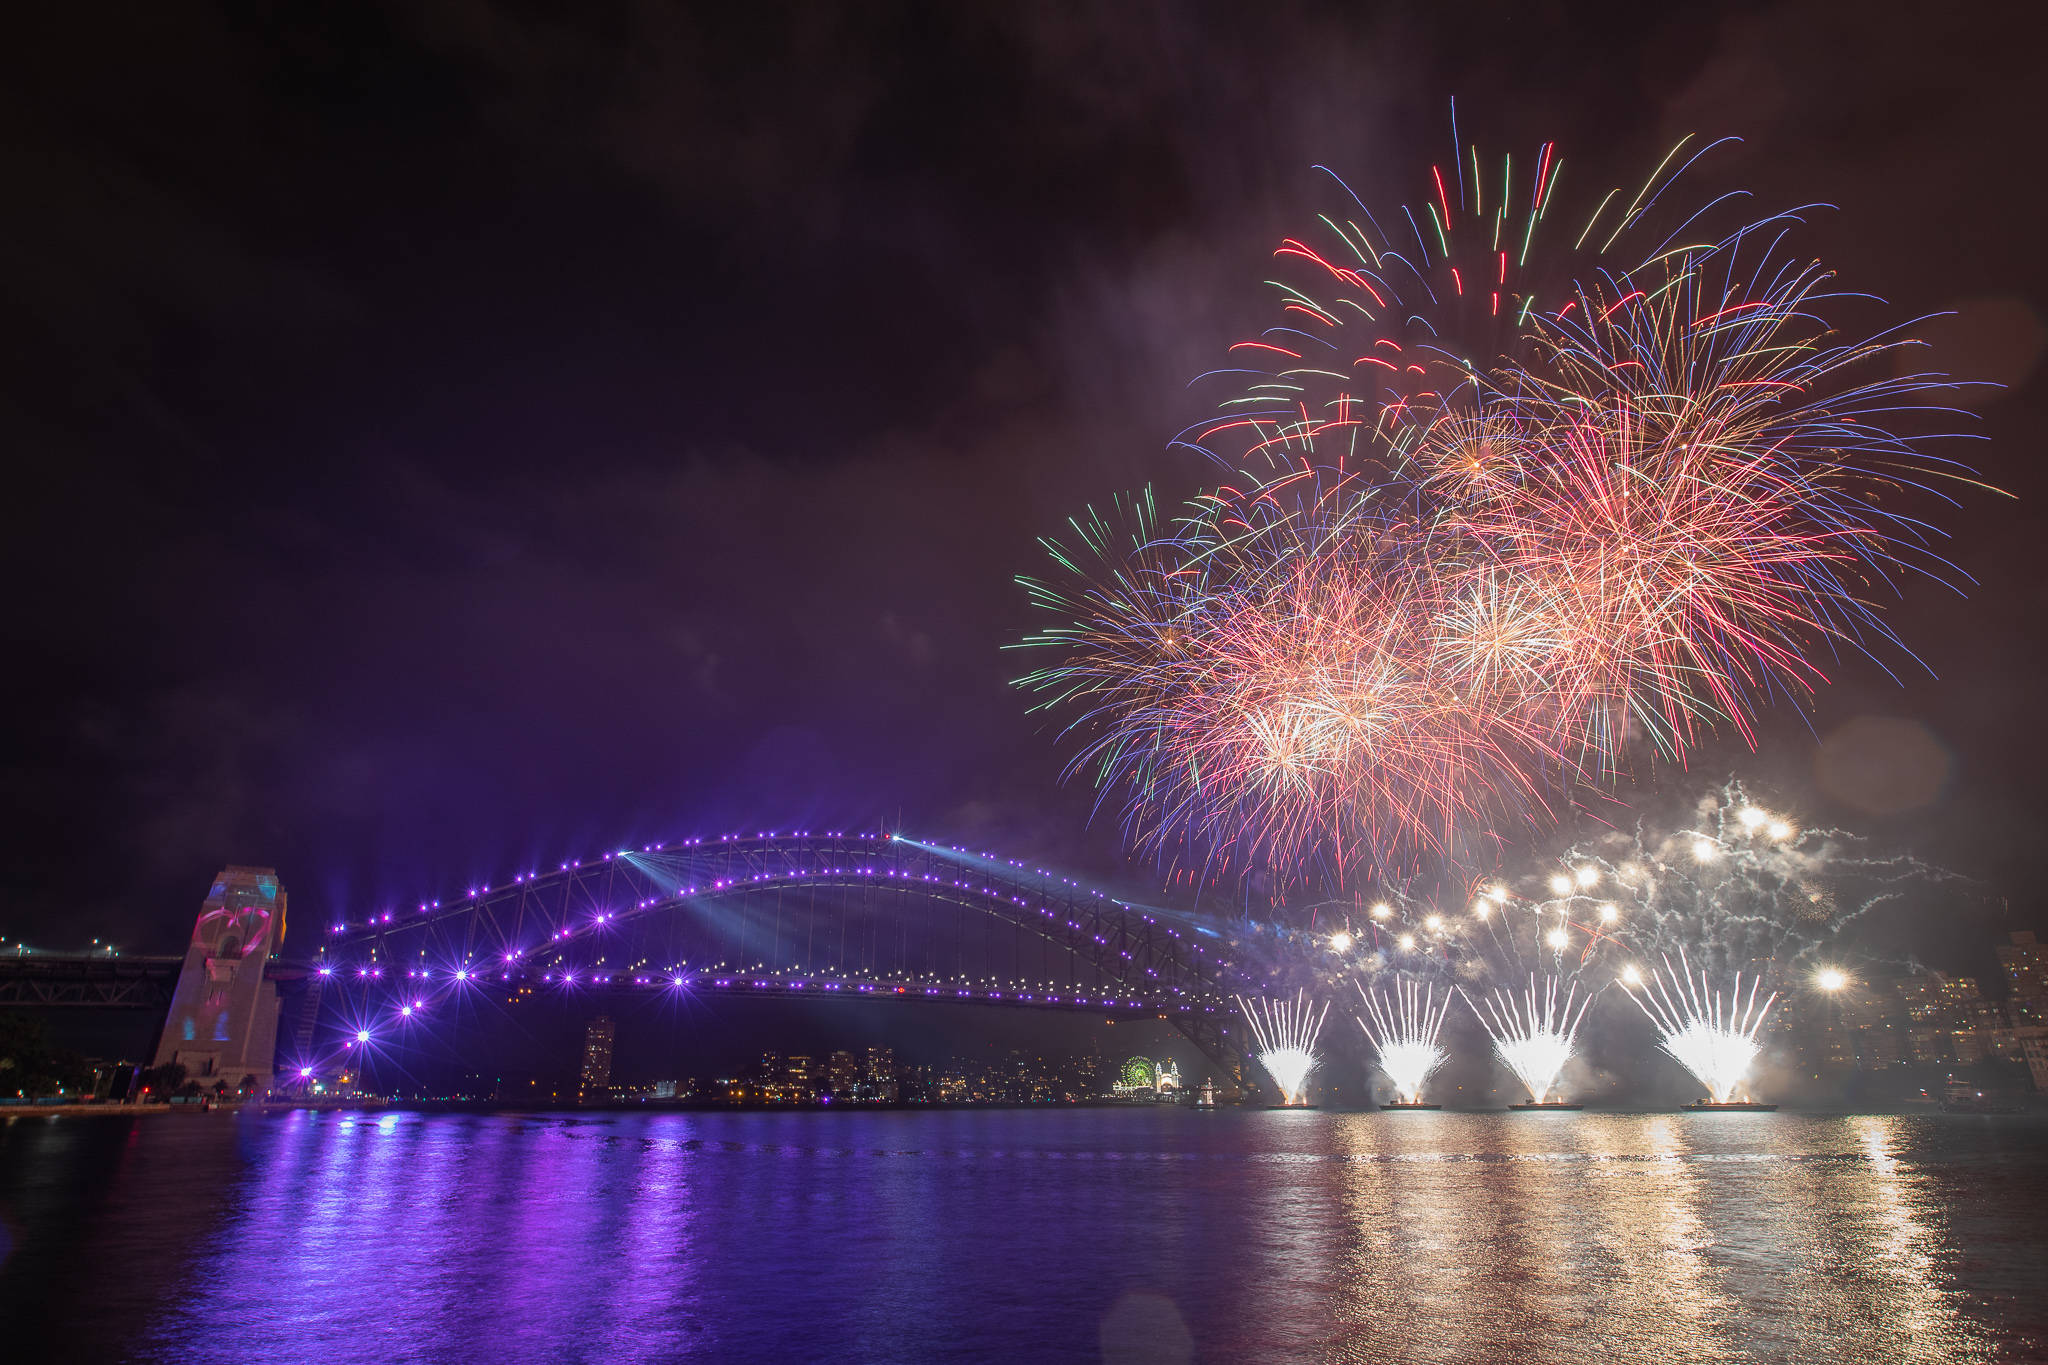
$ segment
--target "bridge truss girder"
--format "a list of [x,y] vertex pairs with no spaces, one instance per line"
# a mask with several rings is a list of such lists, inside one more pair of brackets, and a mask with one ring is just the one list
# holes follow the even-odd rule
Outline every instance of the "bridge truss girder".
[[622,852],[405,910],[392,909],[330,926],[316,969],[346,983],[408,992],[461,973],[472,979],[559,984],[564,973],[581,973],[580,986],[663,988],[680,964],[652,960],[594,973],[589,956],[662,915],[673,925],[793,892],[837,897],[843,916],[848,897],[955,906],[1029,935],[1074,965],[1077,990],[1017,992],[978,990],[903,974],[838,970],[754,975],[731,963],[724,979],[747,986],[712,987],[710,974],[691,988],[779,995],[880,995],[908,999],[951,999],[1014,1007],[1151,1012],[1167,1018],[1219,1063],[1236,1051],[1225,1023],[1239,974],[1204,943],[1192,923],[1130,905],[1041,871],[880,834],[800,835],[694,841]]

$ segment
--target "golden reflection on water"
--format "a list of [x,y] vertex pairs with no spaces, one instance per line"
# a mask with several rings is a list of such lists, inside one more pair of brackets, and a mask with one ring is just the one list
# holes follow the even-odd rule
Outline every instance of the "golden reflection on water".
[[[1325,1326],[1313,1355],[1333,1361],[1675,1362],[1777,1360],[1957,1361],[1992,1358],[1990,1340],[1965,1312],[1935,1262],[1914,1173],[1892,1155],[1891,1119],[1851,1120],[1858,1150],[1809,1148],[1783,1140],[1799,1116],[1366,1114],[1327,1116],[1317,1127],[1329,1150],[1324,1163],[1295,1165],[1302,1178],[1266,1185],[1262,1218],[1293,1228],[1292,1237],[1263,1237],[1245,1271],[1263,1282],[1304,1289],[1326,1276]],[[1290,1148],[1305,1147],[1305,1131],[1289,1135]]]

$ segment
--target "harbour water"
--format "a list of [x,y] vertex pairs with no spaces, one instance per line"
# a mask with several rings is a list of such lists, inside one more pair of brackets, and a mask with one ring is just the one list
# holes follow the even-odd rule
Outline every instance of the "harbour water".
[[0,1350],[7,1358],[169,1361],[1147,1361],[1576,1362],[2048,1360],[2048,1122],[2020,1117],[1757,1114],[1358,1114],[1146,1108],[903,1112],[428,1114],[410,1112],[9,1119],[0,1128]]

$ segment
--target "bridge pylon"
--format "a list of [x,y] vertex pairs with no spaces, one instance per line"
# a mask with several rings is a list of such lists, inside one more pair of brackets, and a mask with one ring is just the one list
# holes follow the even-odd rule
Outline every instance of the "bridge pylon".
[[209,1086],[223,1079],[233,1088],[252,1075],[259,1090],[271,1085],[279,1012],[277,988],[266,976],[265,966],[281,944],[285,927],[286,896],[274,869],[231,865],[219,872],[201,908],[177,981],[154,1063],[183,1063],[190,1078]]

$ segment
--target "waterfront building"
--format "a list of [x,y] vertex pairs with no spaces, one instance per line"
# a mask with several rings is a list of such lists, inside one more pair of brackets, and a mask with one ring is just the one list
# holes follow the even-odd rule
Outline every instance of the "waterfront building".
[[609,1017],[601,1016],[590,1021],[586,1027],[580,1078],[579,1099],[585,1103],[604,1100],[607,1096],[612,1063],[615,1025]]
[[895,1103],[900,1096],[892,1048],[885,1047],[868,1047],[866,1054],[863,1082],[867,1092],[864,1097],[883,1103]]
[[1905,1037],[1908,1024],[1903,1002],[1892,979],[1880,978],[1865,983],[1853,983],[1842,990],[1837,1007],[1839,1020],[1856,1067],[1866,1071],[1885,1070],[1905,1064]]

